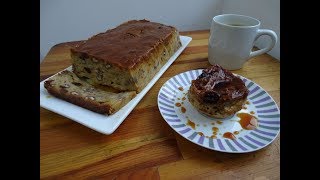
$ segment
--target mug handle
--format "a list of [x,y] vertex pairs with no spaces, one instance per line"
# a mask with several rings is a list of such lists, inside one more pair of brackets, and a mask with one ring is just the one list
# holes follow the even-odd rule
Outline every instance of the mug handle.
[[260,55],[269,51],[273,48],[277,41],[277,35],[274,31],[266,29],[258,29],[257,36],[256,34],[255,40],[257,40],[260,36],[265,35],[266,35],[270,36],[272,41],[271,42],[268,46],[262,49],[256,51],[252,51],[249,56],[249,58],[251,58],[255,56]]

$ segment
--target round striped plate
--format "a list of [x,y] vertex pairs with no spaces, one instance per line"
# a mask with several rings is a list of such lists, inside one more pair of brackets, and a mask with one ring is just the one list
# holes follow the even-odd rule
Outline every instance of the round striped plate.
[[[218,151],[233,153],[243,153],[255,151],[267,146],[276,138],[279,133],[280,127],[280,111],[272,97],[262,88],[258,85],[250,80],[241,76],[234,74],[241,78],[249,90],[248,100],[244,108],[237,113],[250,113],[258,119],[258,127],[253,130],[244,130],[239,123],[239,118],[235,115],[231,117],[223,119],[215,119],[199,113],[188,101],[187,93],[192,80],[196,79],[202,72],[202,68],[198,70],[192,70],[177,75],[168,80],[161,88],[158,95],[158,107],[162,116],[169,125],[179,134],[190,141],[206,148]],[[222,137],[225,132],[234,132],[238,131],[239,134],[235,135],[236,139],[233,140]],[[213,136],[214,129],[217,135]]]

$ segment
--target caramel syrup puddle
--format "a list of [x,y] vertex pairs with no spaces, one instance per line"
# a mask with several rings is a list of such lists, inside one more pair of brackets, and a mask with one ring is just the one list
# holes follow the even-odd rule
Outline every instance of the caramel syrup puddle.
[[239,122],[242,128],[248,130],[252,130],[258,127],[258,121],[256,117],[251,115],[247,113],[238,113],[237,116],[241,119],[237,122]]
[[200,136],[204,136],[205,135],[201,132],[197,132]]
[[217,138],[216,135],[212,135],[211,138],[216,139]]
[[195,130],[195,123],[188,119],[187,125],[188,125],[193,129]]
[[184,113],[186,112],[186,108],[185,107],[181,107],[181,112]]
[[236,139],[235,135],[233,133],[229,132],[225,132],[223,135],[224,138],[227,138],[232,140]]
[[220,129],[216,127],[212,127],[213,132],[218,132],[219,130]]
[[218,119],[217,124],[222,124],[223,122],[219,120]]

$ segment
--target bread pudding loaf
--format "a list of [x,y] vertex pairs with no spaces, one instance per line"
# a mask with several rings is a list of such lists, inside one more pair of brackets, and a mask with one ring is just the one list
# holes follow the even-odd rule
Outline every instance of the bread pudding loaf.
[[188,92],[188,97],[189,101],[196,109],[205,114],[212,117],[217,118],[225,118],[232,115],[241,110],[247,98],[249,91],[242,80],[238,77],[234,75],[229,71],[225,69],[218,65],[214,65],[204,70],[200,76],[196,80],[192,80],[192,82]]
[[181,44],[178,31],[173,27],[145,20],[133,20],[122,24],[115,28],[96,35],[84,42],[71,49],[71,54],[74,73],[81,77],[87,78],[95,84],[107,85],[119,90],[126,91],[135,91],[140,92],[168,60],[181,46]]
[[130,100],[136,96],[136,91],[113,93],[115,92],[109,92],[102,89],[99,89],[78,78],[75,74],[69,71],[65,70],[50,78],[44,82],[44,86],[49,93],[61,99],[63,99],[69,102],[98,113],[111,115],[127,104]]

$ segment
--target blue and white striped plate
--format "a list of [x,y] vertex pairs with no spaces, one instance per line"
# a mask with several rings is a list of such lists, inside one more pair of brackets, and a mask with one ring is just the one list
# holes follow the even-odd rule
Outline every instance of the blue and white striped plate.
[[[161,88],[158,95],[158,107],[162,116],[169,125],[178,133],[185,138],[194,143],[209,149],[223,152],[236,153],[243,153],[255,151],[265,147],[271,143],[278,136],[280,129],[280,112],[277,105],[273,99],[265,90],[255,83],[248,79],[238,75],[237,76],[241,78],[249,90],[248,101],[245,106],[246,107],[237,113],[250,113],[258,119],[258,127],[253,130],[244,130],[239,123],[239,119],[236,115],[225,119],[215,119],[199,113],[188,101],[187,93],[192,80],[196,79],[202,72],[202,68],[198,70],[192,70],[177,75],[168,80]],[[236,131],[240,132],[236,136],[235,140],[228,139],[223,137],[223,133],[228,132],[234,132]],[[219,129],[216,135],[213,137],[213,126]],[[175,104],[179,103],[182,105],[179,107]]]

